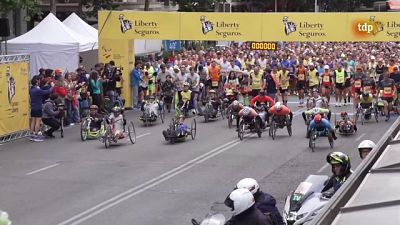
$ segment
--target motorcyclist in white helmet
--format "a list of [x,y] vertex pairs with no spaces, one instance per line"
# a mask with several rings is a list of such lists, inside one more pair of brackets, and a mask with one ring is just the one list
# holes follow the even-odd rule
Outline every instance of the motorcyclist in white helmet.
[[7,212],[5,212],[0,210],[0,225],[10,225],[12,224],[11,220],[10,220],[8,215]]
[[255,207],[255,201],[253,196],[251,192],[247,189],[241,188],[243,189],[237,189],[231,192],[229,196],[225,199],[225,205],[231,208],[233,215],[230,220],[229,219],[224,225],[271,225],[267,218],[260,210]]
[[361,159],[365,159],[367,156],[376,145],[373,141],[369,140],[363,140],[358,146],[359,156],[360,154]]
[[273,223],[273,224],[280,225],[284,225],[283,219],[279,211],[276,206],[276,199],[271,195],[260,190],[260,187],[258,183],[255,179],[251,178],[244,178],[237,183],[236,188],[240,189],[243,188],[247,189],[253,194],[255,201],[255,207],[257,208],[270,219]]

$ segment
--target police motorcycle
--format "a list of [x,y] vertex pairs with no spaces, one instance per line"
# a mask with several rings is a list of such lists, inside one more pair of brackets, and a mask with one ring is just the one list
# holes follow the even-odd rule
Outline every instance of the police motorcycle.
[[329,177],[325,175],[309,175],[304,181],[299,184],[295,191],[292,191],[286,198],[283,213],[283,218],[286,225],[306,225],[310,223],[321,209],[322,209],[331,197],[331,193],[321,193],[325,185],[325,182],[329,180]]
[[228,208],[223,204],[225,203],[214,202],[210,209],[210,210],[202,221],[199,222],[195,219],[191,219],[192,225],[224,225],[228,216],[230,212],[229,208]]

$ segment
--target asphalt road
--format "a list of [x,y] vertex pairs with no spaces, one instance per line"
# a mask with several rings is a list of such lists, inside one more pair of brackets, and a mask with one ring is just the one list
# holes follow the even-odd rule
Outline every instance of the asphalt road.
[[[165,125],[158,122],[149,127],[144,127],[138,119],[139,112],[127,112],[128,118],[134,121],[138,138],[136,144],[124,144],[107,149],[97,140],[81,142],[78,125],[65,130],[65,139],[57,138],[38,143],[27,140],[20,140],[0,146],[0,208],[8,212],[15,225],[70,225],[74,224],[97,225],[157,225],[164,224],[183,225],[190,224],[191,218],[203,218],[214,201],[222,202],[239,180],[246,177],[253,177],[259,181],[261,189],[275,196],[280,210],[287,194],[299,184],[309,174],[330,174],[330,169],[325,162],[326,156],[331,150],[327,139],[317,139],[317,149],[312,153],[308,147],[308,141],[305,137],[305,126],[300,114],[302,109],[297,108],[297,104],[289,104],[296,116],[293,123],[293,136],[289,137],[286,130],[278,130],[276,140],[272,140],[265,131],[260,139],[254,135],[249,135],[240,142],[234,129],[228,130],[226,120],[217,119],[206,124],[203,118],[197,118],[197,136],[194,141],[190,140],[172,145],[164,141],[161,131],[167,127],[172,115],[168,116]],[[350,156],[354,169],[360,161],[356,147],[361,140],[367,138],[377,142],[396,118],[391,118],[390,122],[384,122],[381,117],[379,124],[369,120],[364,126],[359,125],[358,132],[351,136],[339,136],[333,150],[345,152]],[[353,111],[351,106],[337,108],[332,105],[331,109],[336,113],[342,110]]]

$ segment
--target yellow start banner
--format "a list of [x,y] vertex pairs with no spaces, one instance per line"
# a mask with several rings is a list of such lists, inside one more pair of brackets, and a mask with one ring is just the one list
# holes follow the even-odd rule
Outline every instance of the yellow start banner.
[[0,56],[0,136],[4,136],[13,133],[29,129],[29,81],[29,64],[26,60],[30,57],[23,55],[19,55],[17,56]]
[[100,11],[99,16],[99,37],[106,39],[148,39],[171,40],[204,40],[249,41],[338,41],[343,42],[352,41],[400,41],[400,13],[380,13],[376,12],[360,13],[239,13],[192,13],[170,12],[148,12],[126,11]]

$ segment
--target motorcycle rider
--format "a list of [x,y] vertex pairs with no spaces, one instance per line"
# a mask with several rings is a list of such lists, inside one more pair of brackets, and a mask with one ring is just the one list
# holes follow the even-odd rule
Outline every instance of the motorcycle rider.
[[252,193],[248,189],[242,188],[241,189],[237,189],[231,192],[229,196],[225,199],[225,205],[232,209],[233,216],[224,225],[272,225],[267,218],[260,210],[256,208],[255,204],[255,200]]
[[243,188],[247,189],[252,193],[255,200],[255,207],[259,209],[262,213],[270,217],[274,224],[279,225],[283,225],[283,219],[279,211],[276,206],[276,199],[271,195],[260,190],[260,187],[258,183],[255,179],[251,178],[244,178],[237,183],[236,188],[240,189]]
[[373,141],[369,140],[364,140],[358,145],[358,149],[359,153],[361,159],[365,159],[370,152],[376,147],[376,145]]
[[272,116],[272,120],[279,117],[285,117],[289,116],[289,120],[287,121],[287,125],[291,125],[293,117],[293,114],[291,110],[286,106],[282,104],[280,103],[282,102],[277,102],[275,105],[268,110],[267,119],[267,121],[269,121],[269,117]]
[[10,225],[12,224],[11,220],[10,220],[7,212],[3,211],[0,210],[0,225]]
[[[326,192],[323,194],[327,197],[331,197],[341,186],[348,178],[352,173],[350,161],[349,156],[341,152],[332,152],[327,155],[326,161],[332,166],[332,172],[333,174],[327,182],[321,192]],[[329,189],[333,188],[333,192],[326,193]]]
[[322,131],[325,129],[329,131],[327,132],[330,132],[334,140],[338,139],[337,138],[333,128],[332,127],[329,121],[321,116],[320,114],[317,114],[311,122],[310,122],[308,131],[306,137],[309,138],[312,130],[315,129],[318,131]]

